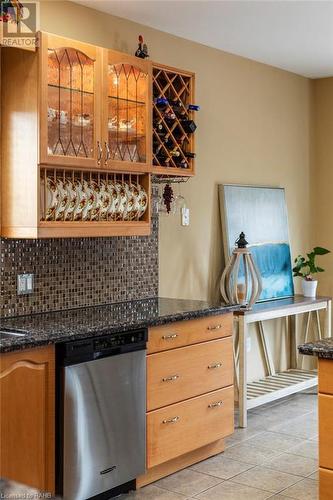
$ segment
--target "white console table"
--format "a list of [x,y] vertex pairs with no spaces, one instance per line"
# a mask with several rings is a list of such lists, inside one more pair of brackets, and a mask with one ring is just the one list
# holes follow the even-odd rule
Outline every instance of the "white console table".
[[[316,385],[318,381],[316,370],[303,370],[297,368],[296,321],[296,315],[307,313],[304,342],[306,343],[312,316],[314,314],[319,338],[322,337],[319,315],[320,310],[326,310],[325,337],[331,337],[331,297],[319,297],[312,299],[297,295],[291,298],[276,300],[255,304],[251,310],[235,311],[235,319],[238,323],[238,343],[235,348],[235,362],[239,390],[239,427],[247,427],[247,410]],[[285,318],[289,338],[290,356],[290,368],[283,372],[276,373],[266,339],[263,321],[277,318]],[[249,325],[257,322],[260,341],[263,349],[267,373],[267,376],[255,382],[247,383],[247,338]]]

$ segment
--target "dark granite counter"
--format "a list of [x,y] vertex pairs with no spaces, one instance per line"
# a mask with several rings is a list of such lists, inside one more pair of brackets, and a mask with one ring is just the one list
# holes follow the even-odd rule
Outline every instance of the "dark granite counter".
[[0,352],[6,352],[95,336],[102,334],[120,332],[133,329],[159,325],[176,321],[193,319],[206,316],[222,314],[237,310],[239,306],[228,306],[201,301],[191,300],[160,298],[152,298],[143,300],[118,303],[54,312],[0,319],[0,329],[15,329],[25,331],[26,335],[22,337],[14,337],[0,336]]
[[333,338],[326,338],[320,340],[309,343],[303,344],[298,346],[298,349],[301,354],[308,355],[317,356],[320,358],[333,359]]

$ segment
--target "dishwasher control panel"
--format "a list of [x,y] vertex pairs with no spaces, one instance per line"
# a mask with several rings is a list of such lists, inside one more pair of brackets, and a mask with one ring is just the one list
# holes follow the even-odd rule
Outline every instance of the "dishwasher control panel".
[[132,345],[136,343],[146,342],[145,334],[145,330],[140,330],[142,331],[129,332],[113,335],[113,334],[101,337],[93,340],[94,347],[94,351],[100,352],[114,347],[128,345]]
[[57,349],[57,360],[58,364],[65,366],[96,359],[107,356],[119,354],[140,349],[144,349],[148,338],[148,333],[147,329],[142,329],[130,331],[105,334],[86,339],[67,342],[63,344],[58,344]]

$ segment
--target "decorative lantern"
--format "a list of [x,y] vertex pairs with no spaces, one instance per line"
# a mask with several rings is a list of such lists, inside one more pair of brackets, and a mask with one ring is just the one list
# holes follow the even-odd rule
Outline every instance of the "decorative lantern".
[[236,242],[236,246],[232,253],[230,260],[222,275],[220,283],[220,288],[223,299],[228,304],[237,304],[246,309],[250,309],[260,296],[262,289],[262,283],[260,274],[250,252],[247,248],[248,243],[245,238],[243,231]]

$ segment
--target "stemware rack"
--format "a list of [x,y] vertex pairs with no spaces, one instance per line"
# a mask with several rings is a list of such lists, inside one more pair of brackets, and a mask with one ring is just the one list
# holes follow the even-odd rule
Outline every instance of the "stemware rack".
[[175,184],[186,183],[189,179],[189,177],[183,177],[185,176],[179,177],[167,175],[162,175],[156,176],[158,175],[153,175],[152,178],[152,184]]
[[[154,174],[162,174],[182,176],[189,176],[194,175],[194,158],[189,158],[185,153],[194,153],[194,133],[185,130],[182,120],[193,120],[193,111],[188,110],[188,105],[194,102],[194,74],[189,72],[181,71],[167,66],[154,64],[152,77],[153,83],[153,170]],[[165,99],[169,103],[163,110],[157,103],[157,99]],[[176,102],[182,117],[175,115],[172,104]],[[178,156],[173,155],[175,151]],[[170,120],[170,113],[173,115]]]

